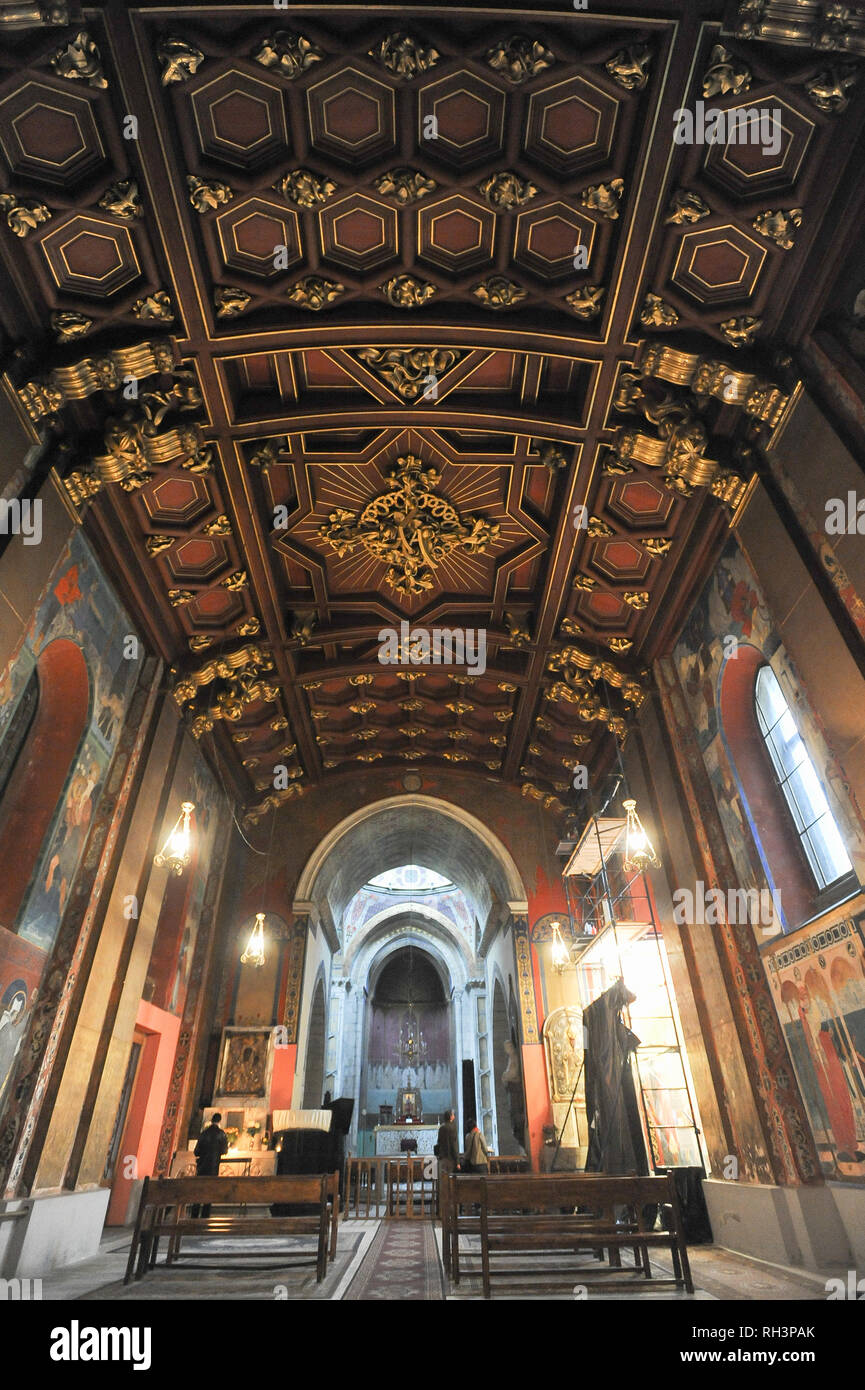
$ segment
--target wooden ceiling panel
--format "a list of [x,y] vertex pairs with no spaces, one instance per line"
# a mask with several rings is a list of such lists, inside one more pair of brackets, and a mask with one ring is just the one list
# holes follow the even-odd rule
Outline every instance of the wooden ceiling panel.
[[[797,31],[773,46],[724,23],[724,4],[616,3],[600,14],[492,10],[437,13],[320,5],[283,13],[227,4],[95,6],[71,25],[10,32],[0,49],[0,305],[8,379],[35,428],[68,441],[58,466],[95,542],[153,643],[178,670],[177,698],[198,737],[233,749],[254,817],[323,776],[429,759],[516,781],[549,806],[566,802],[572,765],[602,756],[646,693],[644,667],[748,482],[747,450],[771,434],[790,390],[771,359],[771,341],[828,235],[827,210],[865,123],[865,89],[854,55],[834,82],[830,59]],[[448,667],[381,664],[378,633],[423,627],[484,633],[484,660]],[[703,104],[748,121],[782,112],[776,152],[750,141],[676,142],[676,112]],[[274,789],[273,765],[289,769]]]

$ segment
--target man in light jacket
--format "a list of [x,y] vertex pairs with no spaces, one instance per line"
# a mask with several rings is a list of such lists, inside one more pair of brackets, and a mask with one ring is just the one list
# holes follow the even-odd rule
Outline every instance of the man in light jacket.
[[463,1165],[463,1172],[486,1174],[489,1169],[489,1152],[486,1140],[474,1121],[472,1121],[465,1142],[465,1153]]

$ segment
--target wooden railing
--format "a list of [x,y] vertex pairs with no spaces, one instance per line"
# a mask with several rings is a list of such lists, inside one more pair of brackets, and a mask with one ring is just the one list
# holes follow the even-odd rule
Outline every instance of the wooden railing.
[[[434,1218],[438,1215],[438,1193],[437,1162],[432,1156],[416,1155],[349,1157],[347,1161],[344,1188],[344,1217],[357,1219]],[[490,1155],[490,1174],[528,1172],[528,1160],[523,1157]]]

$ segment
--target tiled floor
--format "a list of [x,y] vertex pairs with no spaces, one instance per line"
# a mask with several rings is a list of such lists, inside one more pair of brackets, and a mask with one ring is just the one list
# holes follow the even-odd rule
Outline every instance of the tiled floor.
[[[330,1266],[325,1282],[317,1287],[310,1267],[299,1269],[242,1269],[228,1264],[218,1268],[181,1268],[151,1273],[141,1282],[122,1288],[128,1253],[129,1233],[115,1232],[105,1238],[98,1256],[43,1277],[43,1298],[48,1301],[104,1300],[164,1301],[241,1299],[342,1300],[363,1268],[360,1284],[369,1272],[363,1267],[381,1223],[374,1220],[353,1220],[342,1225],[338,1260]],[[826,1281],[835,1274],[845,1278],[845,1271],[827,1269],[819,1275],[784,1269],[740,1256],[717,1247],[693,1247],[689,1252],[696,1291],[692,1297],[679,1290],[651,1288],[640,1292],[598,1289],[587,1282],[587,1299],[607,1302],[617,1299],[695,1301],[805,1301],[826,1299]],[[481,1297],[479,1262],[468,1243],[465,1274],[459,1287],[446,1286],[445,1298],[452,1301],[470,1301]],[[534,1280],[521,1286],[494,1289],[496,1297],[573,1300],[575,1280],[555,1290],[546,1290]],[[440,1259],[440,1229],[435,1227],[435,1254],[430,1243],[428,1259]],[[662,1258],[653,1261],[660,1274],[669,1275],[669,1263]],[[262,1243],[249,1240],[249,1248]]]

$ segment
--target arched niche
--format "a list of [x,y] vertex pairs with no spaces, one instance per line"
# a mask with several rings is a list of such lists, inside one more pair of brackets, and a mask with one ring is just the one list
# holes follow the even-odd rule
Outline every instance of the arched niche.
[[56,639],[42,651],[37,661],[38,703],[25,740],[8,781],[0,808],[0,924],[13,930],[56,813],[64,804],[64,789],[71,774],[88,725],[90,705],[90,682],[86,662],[80,647],[66,639]]
[[326,1007],[324,982],[320,974],[315,985],[309,1016],[304,1071],[303,1096],[303,1107],[307,1109],[317,1109],[321,1107],[323,1098],[327,1041],[326,1030]]

